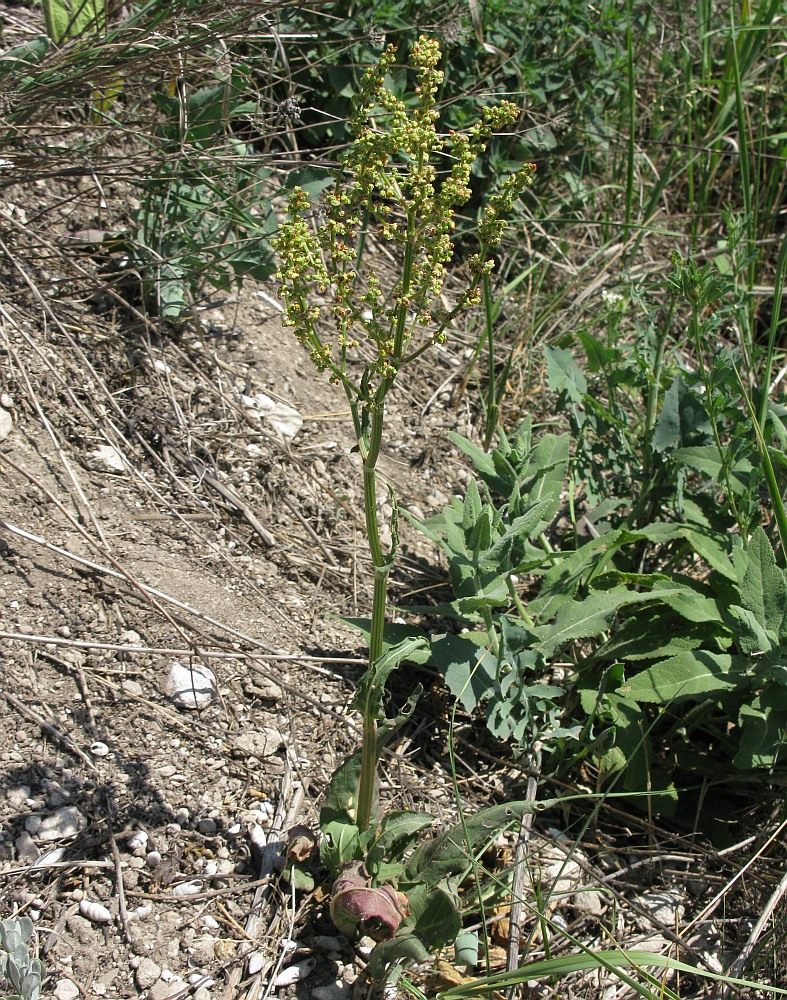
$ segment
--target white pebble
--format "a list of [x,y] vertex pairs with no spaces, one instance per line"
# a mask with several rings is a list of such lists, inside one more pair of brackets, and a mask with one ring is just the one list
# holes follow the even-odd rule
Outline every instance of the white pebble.
[[75,1000],[80,994],[79,988],[71,979],[59,979],[54,987],[53,994],[56,1000]]
[[89,456],[89,463],[91,467],[97,471],[116,473],[122,473],[125,469],[125,463],[122,454],[114,447],[110,445],[103,445],[91,452]]
[[0,408],[0,441],[5,440],[10,434],[13,429],[13,419],[11,414],[4,408]]
[[141,850],[145,848],[149,840],[149,836],[147,832],[143,830],[135,830],[129,837],[127,841],[128,848],[132,851]]
[[106,757],[109,753],[109,748],[107,744],[101,741],[96,741],[91,744],[90,751],[92,756],[100,758]]
[[191,710],[201,710],[208,706],[216,694],[216,685],[215,676],[211,670],[203,664],[193,664],[190,668],[177,662],[173,662],[169,676],[169,692],[172,699],[178,707]]
[[192,986],[208,989],[215,984],[215,980],[207,976],[201,972],[194,972],[188,976],[188,983]]
[[316,959],[309,958],[286,968],[277,976],[273,983],[273,988],[276,989],[290,986],[306,979],[312,972],[316,964]]
[[248,958],[248,971],[249,975],[255,975],[264,967],[266,959],[265,953],[261,951],[254,951]]

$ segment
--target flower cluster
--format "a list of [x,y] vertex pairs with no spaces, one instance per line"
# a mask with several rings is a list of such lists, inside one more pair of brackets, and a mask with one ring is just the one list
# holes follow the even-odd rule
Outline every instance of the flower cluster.
[[[508,178],[490,201],[479,224],[480,253],[469,257],[469,285],[449,310],[442,306],[447,269],[454,255],[454,213],[470,199],[470,169],[495,132],[513,123],[520,112],[510,101],[483,110],[481,120],[469,130],[442,135],[437,131],[437,96],[443,80],[439,42],[422,36],[412,47],[408,64],[417,76],[415,105],[410,107],[387,86],[387,78],[396,71],[396,48],[388,45],[377,64],[364,74],[350,127],[353,140],[337,176],[336,186],[327,198],[324,223],[313,232],[303,217],[308,202],[303,192],[294,191],[288,214],[275,243],[281,263],[279,273],[288,321],[309,348],[316,366],[344,385],[352,398],[371,406],[375,392],[382,399],[402,364],[421,354],[431,343],[442,342],[457,313],[479,302],[481,280],[494,266],[487,253],[500,242],[509,210],[532,176],[532,164]],[[364,260],[364,245],[370,232],[388,243],[401,261],[401,273],[393,289],[384,293],[379,273]],[[348,375],[348,352],[361,342],[371,345],[374,360],[367,363],[362,387]],[[320,326],[320,308],[309,305],[311,292],[331,290],[334,339],[328,340]]]

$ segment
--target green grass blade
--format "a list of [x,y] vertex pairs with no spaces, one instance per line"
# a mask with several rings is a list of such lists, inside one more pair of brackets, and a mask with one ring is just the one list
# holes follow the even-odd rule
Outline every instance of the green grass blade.
[[[623,968],[643,969],[648,967],[685,973],[729,985],[761,990],[776,995],[787,996],[787,989],[715,973],[692,966],[669,957],[645,951],[610,950],[606,951],[560,957],[532,963],[511,972],[503,972],[439,993],[438,1000],[468,1000],[472,997],[485,996],[492,991],[523,984],[529,980],[600,968],[605,968],[618,974],[644,996],[652,996],[649,990],[621,972]],[[674,993],[665,986],[663,996],[675,997]]]

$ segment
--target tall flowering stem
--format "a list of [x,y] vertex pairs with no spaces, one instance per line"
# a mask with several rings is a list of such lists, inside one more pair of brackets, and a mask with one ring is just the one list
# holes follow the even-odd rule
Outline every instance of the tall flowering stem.
[[[386,86],[386,76],[395,68],[396,48],[389,45],[378,64],[365,73],[350,125],[353,138],[319,222],[310,225],[308,196],[296,187],[275,242],[280,261],[278,275],[288,323],[309,352],[316,369],[344,388],[350,407],[358,450],[362,459],[365,520],[374,576],[369,662],[371,672],[382,656],[388,579],[395,558],[396,531],[393,523],[391,551],[383,551],[376,501],[377,465],[383,440],[386,398],[402,369],[434,345],[444,342],[457,315],[479,303],[481,286],[494,267],[489,252],[501,241],[506,213],[532,176],[532,164],[508,178],[490,202],[478,227],[479,250],[467,258],[467,285],[452,301],[446,290],[447,267],[454,255],[454,214],[470,197],[469,179],[472,163],[483,153],[493,132],[515,122],[519,110],[508,101],[483,110],[481,120],[469,130],[442,135],[437,130],[436,94],[443,81],[439,43],[422,36],[412,47],[408,63],[416,78],[416,103],[410,108]],[[371,825],[383,696],[382,688],[363,715],[362,761],[355,823],[363,834]],[[390,246],[402,269],[392,288],[383,290],[383,276],[364,252],[369,234]],[[318,295],[329,305],[316,305]]]

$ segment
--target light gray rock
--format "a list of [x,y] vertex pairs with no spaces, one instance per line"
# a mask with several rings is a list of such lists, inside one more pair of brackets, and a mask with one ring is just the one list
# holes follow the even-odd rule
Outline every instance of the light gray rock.
[[293,439],[303,427],[303,419],[298,411],[291,407],[276,401],[262,392],[253,396],[241,395],[241,401],[252,419],[259,420],[265,419],[284,439]]
[[194,664],[190,667],[185,666],[176,661],[171,666],[168,682],[169,694],[175,704],[181,708],[191,710],[202,710],[210,704],[217,692],[215,675],[208,667],[200,663]]
[[595,889],[587,889],[575,893],[572,899],[572,906],[577,915],[584,916],[600,916],[603,912],[605,908],[603,893]]
[[143,957],[139,963],[135,973],[135,980],[137,987],[141,990],[148,990],[160,978],[162,970],[158,964],[149,957]]
[[23,785],[7,789],[6,796],[9,806],[13,809],[21,811],[25,808],[27,801],[31,796],[31,786]]
[[644,907],[655,920],[649,920],[643,915],[639,917],[639,921],[644,931],[658,931],[662,925],[672,929],[682,919],[685,913],[685,895],[678,889],[665,889],[643,893],[637,900],[640,906]]
[[91,468],[97,471],[106,472],[116,474],[125,472],[125,464],[122,454],[114,447],[110,445],[102,445],[90,453],[89,458],[89,464]]
[[80,995],[80,991],[78,987],[72,980],[63,978],[57,981],[53,991],[54,1000],[75,1000]]
[[235,741],[236,748],[244,753],[261,759],[275,754],[284,744],[284,739],[280,731],[267,727],[262,727],[257,730],[244,733],[238,736]]
[[148,1000],[168,1000],[185,989],[186,985],[182,979],[176,977],[167,982],[162,979],[157,980],[151,987],[148,992]]
[[86,821],[84,817],[76,806],[71,805],[62,807],[49,816],[43,819],[35,834],[39,841],[48,842],[74,837],[86,827]]
[[13,419],[10,413],[3,408],[0,408],[0,441],[5,440],[10,434],[13,428]]

